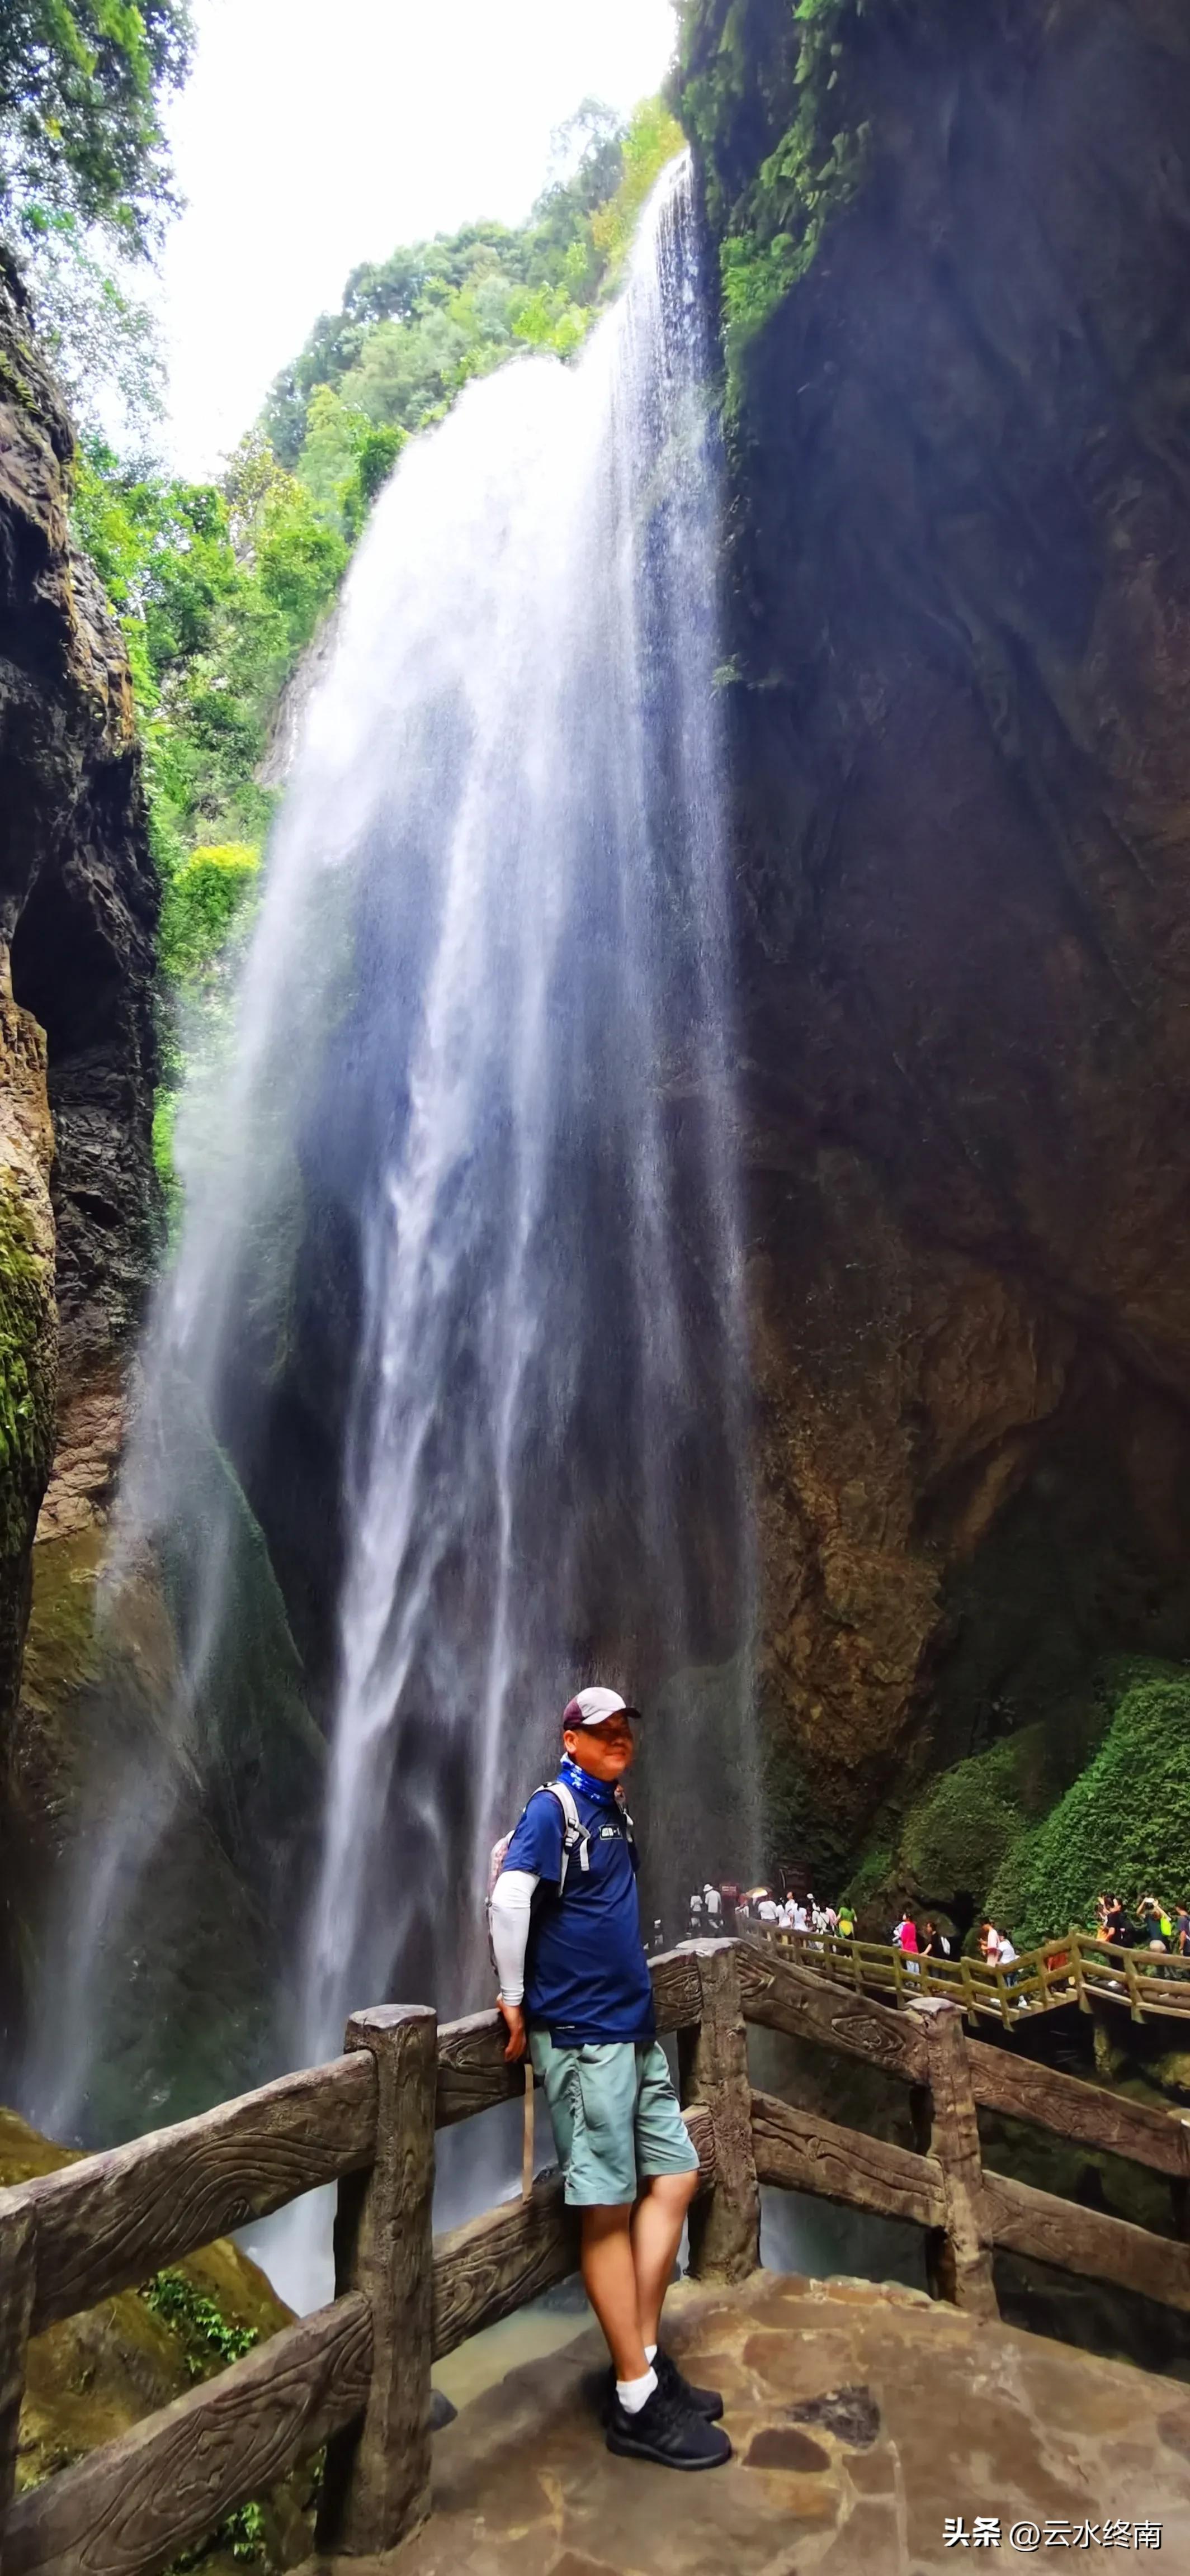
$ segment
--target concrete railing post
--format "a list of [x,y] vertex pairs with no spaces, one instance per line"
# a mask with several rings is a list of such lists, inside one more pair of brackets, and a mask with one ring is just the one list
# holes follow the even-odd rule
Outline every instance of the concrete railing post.
[[363,2422],[330,2442],[318,2531],[319,2546],[352,2557],[389,2551],[425,2519],[430,2507],[433,2274],[432,2218],[438,2019],[430,2007],[390,2006],[353,2016],[346,2027],[345,2048],[370,2050],[377,2069],[377,2122],[374,2164],[340,2183],[335,2233],[336,2295],[362,2290],[372,2307],[373,2357],[369,2400]]
[[20,2412],[24,2392],[26,2356],[34,2293],[34,2221],[28,2212],[5,2218],[0,2233],[0,2570],[5,2562],[4,2531],[8,2510],[14,2498]]
[[936,2159],[942,2172],[946,2214],[945,2226],[934,2234],[927,2256],[931,2292],[974,2315],[993,2319],[999,2313],[984,2215],[982,2164],[977,2117],[961,2008],[947,2000],[921,1998],[908,2007],[923,2028],[927,2046],[928,2080],[914,2100],[920,2145]]
[[716,2180],[713,2190],[692,2206],[689,2220],[691,2274],[707,2281],[738,2282],[747,2278],[759,2265],[759,2194],[753,2150],[747,2040],[737,1970],[737,1943],[727,1939],[702,1941],[688,1945],[697,1960],[701,2000],[700,2022],[678,2033],[682,2104],[704,2103],[711,2114],[716,2153]]

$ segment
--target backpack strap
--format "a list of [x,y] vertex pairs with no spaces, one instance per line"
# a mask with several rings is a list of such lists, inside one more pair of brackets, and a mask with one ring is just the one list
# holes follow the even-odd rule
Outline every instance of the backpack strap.
[[558,1889],[559,1899],[564,1891],[571,1853],[578,1847],[581,1872],[587,1873],[590,1867],[589,1847],[591,1834],[581,1821],[573,1795],[568,1785],[560,1779],[545,1784],[545,1792],[553,1797],[561,1809],[564,1822],[563,1847]]

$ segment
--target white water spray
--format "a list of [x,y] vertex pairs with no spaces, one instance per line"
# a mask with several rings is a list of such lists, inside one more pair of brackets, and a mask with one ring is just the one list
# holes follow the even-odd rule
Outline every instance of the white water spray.
[[[109,1797],[86,1866],[106,1918],[74,1972],[77,2013],[58,2116],[89,2082],[83,2023],[100,2048],[121,1961],[112,1882],[151,1869],[143,1824],[172,1762],[200,1781],[236,1771],[205,1706],[227,1615],[235,1491],[218,1483],[195,1530],[193,1422],[215,1427],[267,1527],[295,1507],[270,1484],[268,1373],[243,1356],[267,1345],[277,1384],[310,1366],[280,1323],[301,1241],[306,1307],[336,1300],[351,1322],[340,1514],[326,1544],[337,1631],[327,1767],[297,1974],[274,2016],[276,2062],[333,2052],[347,2011],[400,1990],[455,2009],[480,2001],[485,1850],[542,1772],[565,1698],[596,1670],[657,1705],[644,1787],[659,1897],[750,1857],[750,1548],[741,1252],[730,1083],[731,983],[715,690],[717,495],[690,172],[676,164],[648,211],[625,293],[573,367],[528,357],[467,391],[440,430],[412,444],[377,508],[347,588],[330,667],[310,706],[244,982],[237,1048],[219,1114],[220,1151],[192,1173],[184,1244],[148,1350],[143,1421],[126,1470],[121,1567],[166,1544],[188,1558],[187,1650],[165,1759]],[[239,1791],[220,1811],[223,1844],[253,1843],[252,1808]]]

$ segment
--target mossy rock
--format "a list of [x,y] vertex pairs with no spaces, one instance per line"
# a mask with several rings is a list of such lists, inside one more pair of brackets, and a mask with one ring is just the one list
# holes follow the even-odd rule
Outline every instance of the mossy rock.
[[[74,2137],[105,2145],[243,2090],[276,2070],[274,2003],[285,1974],[287,1905],[307,1877],[325,1753],[264,1541],[226,1459],[209,1434],[189,1446],[188,1522],[158,1551],[137,1552],[110,1598],[103,1590],[104,1533],[93,1529],[37,1546],[22,1698],[9,1766],[10,1892],[22,1979],[34,2022],[30,2085],[42,2117]],[[79,1911],[74,1875],[125,1828],[132,1782],[144,1806],[154,1799],[161,1819],[154,1842],[122,1876],[120,1899],[89,1958],[80,1957],[69,1924]],[[195,1621],[193,1568],[214,1562],[224,1566],[226,1615],[196,1709],[186,1702],[179,1639]],[[67,1980],[66,2012],[52,2019],[36,2008],[42,1980]],[[85,2087],[76,2095],[72,2070],[85,2065]]]
[[[18,2492],[29,2490],[118,2437],[225,2365],[225,2353],[268,2338],[292,2319],[262,2272],[228,2240],[219,2240],[158,2277],[158,2285],[121,2293],[35,2337],[29,2346],[18,2455]],[[242,2576],[246,2566],[265,2576],[299,2565],[311,2547],[315,2476],[308,2463],[277,2484],[259,2506],[232,2519],[186,2554],[182,2563],[202,2570],[202,2576]],[[0,2187],[27,2181],[76,2159],[9,2111],[0,2110]]]
[[1145,2071],[1151,2082],[1164,2094],[1179,2103],[1190,2103],[1190,2050],[1166,2050],[1147,2061]]
[[1078,1778],[1024,1842],[1004,1855],[987,1896],[993,1914],[1012,1921],[1025,1942],[1036,1942],[1058,1927],[1092,1922],[1096,1895],[1106,1888],[1117,1889],[1130,1903],[1149,1891],[1176,1903],[1190,1895],[1190,1670],[1149,1668],[1125,1679],[1100,1747]]
[[53,1451],[57,1376],[57,1343],[52,1258],[38,1241],[32,1221],[16,1189],[0,1187],[0,1558],[19,1556],[28,1545]]

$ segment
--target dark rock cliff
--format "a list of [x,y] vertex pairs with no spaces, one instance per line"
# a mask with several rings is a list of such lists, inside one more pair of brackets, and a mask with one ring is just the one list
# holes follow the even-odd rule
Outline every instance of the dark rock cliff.
[[802,56],[792,8],[763,0],[687,0],[681,87],[727,281],[731,341],[728,715],[745,989],[766,1608],[763,1670],[785,1839],[837,1864],[917,1773],[1080,1700],[1103,1657],[1125,1648],[1181,1657],[1190,1642],[1190,304],[1190,24],[1167,0],[894,0],[822,9]]
[[108,1496],[122,1425],[124,1348],[143,1303],[158,1225],[150,1139],[155,1056],[152,990],[158,893],[148,845],[124,641],[89,568],[71,546],[67,521],[73,437],[60,394],[37,349],[18,279],[0,260],[0,1881],[11,1903],[18,1848],[29,1859],[32,1811],[53,1798],[56,1757],[41,1760],[35,1722],[15,1716],[29,1603],[32,1540],[41,1513],[39,1555],[88,1527]]

